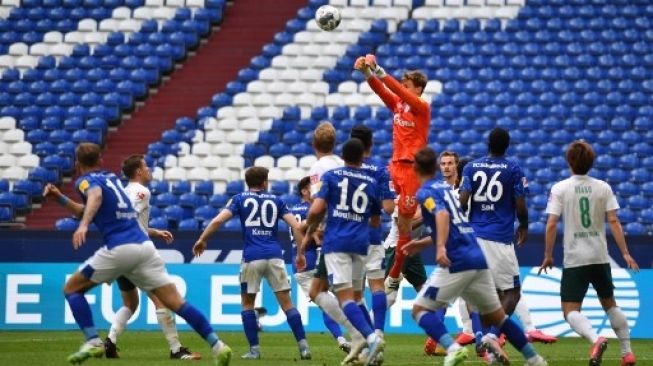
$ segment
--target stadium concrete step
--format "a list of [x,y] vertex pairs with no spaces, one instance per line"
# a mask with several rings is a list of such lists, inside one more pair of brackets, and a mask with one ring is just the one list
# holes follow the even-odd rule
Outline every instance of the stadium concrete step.
[[[184,62],[183,67],[175,69],[168,81],[161,85],[157,93],[150,95],[143,106],[132,113],[131,118],[123,120],[117,131],[108,136],[103,158],[105,167],[111,171],[118,172],[123,159],[134,153],[145,153],[149,144],[158,140],[162,132],[173,127],[176,119],[183,116],[195,116],[197,109],[210,103],[211,98],[214,94],[223,90],[228,82],[235,79],[239,70],[247,66],[251,58],[259,54],[262,47],[273,40],[274,35],[284,29],[286,21],[294,17],[300,7],[305,6],[306,0],[239,0],[229,4],[219,31],[212,33],[204,44],[199,47],[194,56],[190,57]],[[30,229],[53,229],[56,219],[66,216],[66,212],[53,202],[48,202],[28,216],[26,226]],[[62,186],[63,192],[72,198],[79,199],[73,191],[72,183],[67,183]]]

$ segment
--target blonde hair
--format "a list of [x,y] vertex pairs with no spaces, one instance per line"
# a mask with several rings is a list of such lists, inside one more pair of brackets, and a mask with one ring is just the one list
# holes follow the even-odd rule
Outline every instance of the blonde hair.
[[312,144],[315,150],[321,153],[330,153],[334,150],[336,142],[336,131],[333,125],[330,122],[326,121],[319,124],[315,130],[313,136]]

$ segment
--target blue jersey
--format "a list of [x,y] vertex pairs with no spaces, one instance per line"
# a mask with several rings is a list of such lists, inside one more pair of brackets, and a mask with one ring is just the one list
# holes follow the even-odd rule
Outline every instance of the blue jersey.
[[525,196],[528,184],[521,169],[516,162],[502,157],[484,157],[468,163],[463,170],[463,174],[460,191],[470,193],[470,202],[469,221],[479,238],[509,244],[513,243],[516,204],[516,199]]
[[[396,196],[387,166],[382,166],[363,161],[361,168],[377,180],[380,194],[379,200],[381,201],[391,199],[389,200],[394,200]],[[370,228],[370,232],[369,245],[380,245],[383,241],[383,228],[380,224],[378,228]]]
[[379,188],[376,179],[365,170],[359,168],[341,167],[330,170],[322,175],[320,190],[315,197],[326,200],[327,206],[326,230],[322,246],[322,253],[342,252],[366,255],[369,242],[369,220],[371,216],[380,214],[379,201]]
[[460,208],[459,200],[449,185],[443,181],[433,179],[426,182],[418,191],[416,196],[421,209],[424,222],[431,230],[432,240],[436,244],[437,236],[435,217],[437,212],[445,210],[449,213],[449,234],[445,247],[450,263],[449,272],[453,273],[468,270],[484,269],[488,268],[484,255],[476,239],[473,229]]
[[95,171],[86,174],[78,178],[75,184],[77,190],[81,196],[84,203],[86,203],[88,190],[95,187],[100,188],[102,192],[102,202],[93,220],[94,223],[102,234],[105,243],[108,249],[124,244],[131,244],[140,243],[150,240],[140,227],[137,220],[137,213],[133,208],[128,196],[125,192],[121,182],[115,174],[105,171]]
[[[316,268],[318,257],[318,249],[315,243],[312,240],[305,249],[306,268],[305,271],[310,271]],[[306,220],[310,204],[309,202],[302,202],[290,208],[290,211],[298,222],[302,222]],[[289,228],[290,237],[292,244],[292,258],[295,259],[297,252],[297,244],[293,235],[292,228]],[[294,260],[292,260],[292,269],[294,273],[297,273],[296,265]]]
[[277,238],[278,222],[285,214],[289,213],[287,206],[276,196],[265,191],[246,191],[233,196],[226,207],[235,216],[239,216],[244,240],[243,260],[246,262],[263,259],[282,258],[282,251],[281,246]]

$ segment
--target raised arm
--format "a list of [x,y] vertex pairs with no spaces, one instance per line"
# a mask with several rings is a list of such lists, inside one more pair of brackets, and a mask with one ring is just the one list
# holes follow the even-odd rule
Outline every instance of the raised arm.
[[629,268],[639,272],[639,267],[637,263],[631,256],[629,253],[624,234],[620,221],[617,215],[617,210],[611,210],[607,212],[607,220],[616,243],[628,267]]
[[424,114],[428,113],[429,106],[428,106],[427,102],[407,89],[398,81],[394,77],[387,75],[380,79],[390,90],[392,92],[411,107],[411,110],[417,114]]
[[398,96],[391,92],[379,79],[375,77],[370,69],[365,62],[365,57],[360,56],[356,61],[354,65],[354,68],[362,73],[365,77],[372,90],[380,97],[383,102],[390,110],[394,110],[395,105],[400,100]]
[[68,197],[61,193],[61,191],[54,185],[49,183],[44,187],[43,197],[55,199],[58,203],[78,219],[81,218],[84,211],[84,205],[69,199]]

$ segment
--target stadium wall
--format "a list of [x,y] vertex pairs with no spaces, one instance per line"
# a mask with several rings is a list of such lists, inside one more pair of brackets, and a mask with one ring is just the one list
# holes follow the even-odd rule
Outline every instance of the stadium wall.
[[[21,329],[57,330],[77,328],[62,295],[63,284],[68,276],[97,248],[100,238],[94,235],[78,252],[72,249],[69,233],[55,232],[5,232],[0,242],[0,324],[0,330]],[[191,258],[190,249],[197,235],[193,233],[178,233],[174,246],[157,245],[169,264],[168,268],[182,294],[206,313],[215,329],[241,331],[238,272],[242,246],[239,233],[224,233],[211,241],[209,251],[199,258]],[[533,235],[523,249],[518,250],[522,267],[521,271],[524,297],[529,304],[536,327],[557,335],[573,335],[559,311],[559,288],[561,271],[557,269],[538,277],[536,266],[541,262],[543,237]],[[650,250],[650,237],[629,237],[629,245],[636,258],[645,269],[638,274],[622,269],[617,261],[612,264],[617,301],[625,312],[632,327],[632,337],[653,339],[653,330],[646,324],[653,324],[653,313],[640,310],[653,306],[653,271],[650,267],[653,256]],[[101,285],[86,294],[99,329],[108,329],[115,313],[120,307],[120,297],[117,286]],[[410,316],[410,309],[416,292],[405,282],[401,287],[400,300],[389,312],[386,331],[394,333],[421,333]],[[284,313],[279,309],[271,290],[265,285],[257,302],[268,309],[268,316],[259,319],[265,331],[288,331]],[[292,295],[309,332],[325,331],[320,311],[298,290],[293,280]],[[594,325],[603,335],[614,336],[594,292],[591,288],[583,308]],[[142,293],[141,299],[144,306],[138,309],[129,326],[132,330],[154,330],[158,328],[154,307]],[[462,326],[457,304],[452,304],[447,315],[447,325],[452,332]],[[433,268],[433,252],[423,254],[429,273]],[[180,329],[190,329],[179,317]],[[559,252],[555,258],[562,259]]]

